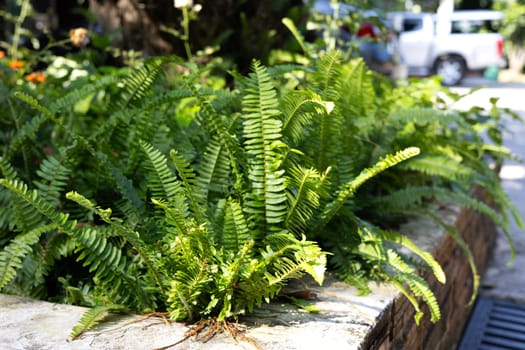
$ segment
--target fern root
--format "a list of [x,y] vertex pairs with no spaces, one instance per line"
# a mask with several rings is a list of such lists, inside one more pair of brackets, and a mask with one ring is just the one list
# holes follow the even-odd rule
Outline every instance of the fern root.
[[216,318],[211,318],[199,321],[195,325],[191,326],[189,330],[185,332],[184,337],[176,342],[167,346],[155,349],[153,350],[166,350],[176,346],[193,337],[194,341],[198,341],[205,343],[209,341],[218,334],[222,333],[226,333],[235,340],[239,339],[252,345],[256,350],[263,350],[263,348],[258,344],[256,340],[244,334],[238,323],[235,323],[227,321],[220,321]]

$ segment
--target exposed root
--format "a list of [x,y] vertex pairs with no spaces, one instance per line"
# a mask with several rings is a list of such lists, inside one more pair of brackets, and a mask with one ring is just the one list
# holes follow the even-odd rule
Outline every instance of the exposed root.
[[135,321],[137,322],[142,321],[142,320],[154,317],[159,317],[163,319],[165,325],[170,325],[170,321],[168,320],[169,314],[168,312],[153,312],[144,315]]
[[[113,332],[126,327],[132,324],[140,322],[147,319],[154,318],[161,318],[164,324],[168,326],[171,325],[169,319],[168,320],[169,314],[168,312],[153,312],[140,316],[136,317],[128,321],[122,323],[115,327],[108,329],[103,330],[99,332],[94,333],[95,336],[99,335],[103,333]],[[150,327],[156,324],[150,324],[144,327]]]
[[263,350],[263,348],[252,338],[245,335],[239,324],[226,321],[219,321],[215,318],[209,318],[211,319],[201,320],[189,328],[185,333],[183,338],[176,342],[167,346],[155,349],[153,350],[166,350],[176,346],[193,337],[194,341],[198,341],[205,343],[211,340],[216,335],[224,332],[226,333],[235,340],[239,339],[252,345],[256,350]]

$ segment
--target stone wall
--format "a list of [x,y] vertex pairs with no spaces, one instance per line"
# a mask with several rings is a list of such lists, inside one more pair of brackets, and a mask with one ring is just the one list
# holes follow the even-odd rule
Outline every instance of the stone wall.
[[[374,329],[368,334],[362,345],[362,349],[399,350],[403,349],[410,350],[422,349],[445,350],[455,349],[461,338],[462,333],[470,314],[472,306],[468,304],[472,294],[473,278],[466,256],[456,242],[450,235],[445,235],[434,250],[434,256],[444,269],[447,277],[447,283],[443,286],[429,273],[424,273],[425,278],[429,283],[437,298],[441,309],[442,317],[435,325],[431,323],[427,313],[418,326],[413,322],[414,311],[407,299],[402,296],[397,297],[385,310]],[[471,210],[463,209],[459,214],[454,225],[472,251],[479,275],[483,273],[486,267],[498,233],[495,224],[487,217]],[[484,199],[484,193],[477,188],[474,193],[479,199]]]

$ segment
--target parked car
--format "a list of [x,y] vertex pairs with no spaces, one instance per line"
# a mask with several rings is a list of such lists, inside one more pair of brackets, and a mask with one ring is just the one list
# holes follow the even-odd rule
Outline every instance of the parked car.
[[504,68],[507,64],[504,53],[503,38],[498,32],[498,23],[503,17],[502,12],[485,10],[463,10],[447,13],[438,14],[426,13],[390,13],[387,17],[398,32],[398,52],[401,63],[407,67],[408,75],[417,76],[436,74],[441,75],[443,85],[457,85],[469,70],[482,70],[492,67]]

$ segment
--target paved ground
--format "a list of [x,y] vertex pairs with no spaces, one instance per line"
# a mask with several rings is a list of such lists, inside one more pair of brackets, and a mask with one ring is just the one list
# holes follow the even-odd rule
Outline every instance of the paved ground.
[[[482,283],[481,295],[510,300],[525,304],[525,231],[521,230],[513,223],[511,231],[516,249],[516,261],[509,267],[510,251],[507,239],[501,233],[498,239],[494,254]],[[513,83],[500,83],[487,80],[477,77],[468,77],[461,86],[452,89],[463,94],[473,87],[482,86],[486,87],[461,100],[458,108],[466,108],[471,105],[478,105],[484,107],[490,106],[489,99],[493,97],[499,97],[498,106],[512,109],[525,119],[525,84]],[[501,173],[504,188],[515,205],[525,220],[525,163],[517,162],[506,162]],[[517,122],[508,117],[504,122],[507,132],[504,138],[504,143],[515,155],[525,160],[525,123]]]

